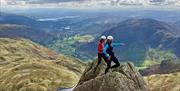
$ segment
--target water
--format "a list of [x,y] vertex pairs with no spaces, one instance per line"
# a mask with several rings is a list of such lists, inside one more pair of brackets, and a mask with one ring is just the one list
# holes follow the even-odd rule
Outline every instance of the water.
[[66,89],[56,90],[59,91],[73,91],[74,88],[69,88],[71,89]]
[[81,17],[79,16],[63,16],[65,17],[52,18],[39,19],[36,20],[38,21],[56,21],[64,19],[71,19]]
[[65,89],[60,89],[56,91],[73,91],[73,89],[74,89],[76,85],[74,87]]

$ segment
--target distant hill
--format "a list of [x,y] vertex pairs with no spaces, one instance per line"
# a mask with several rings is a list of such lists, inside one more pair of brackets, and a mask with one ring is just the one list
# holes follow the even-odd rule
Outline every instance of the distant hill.
[[38,29],[45,29],[52,28],[52,30],[56,28],[60,28],[63,24],[66,24],[66,22],[60,21],[37,21],[37,20],[26,16],[13,14],[5,13],[1,13],[0,20],[0,24],[12,24],[23,25]]
[[50,42],[54,39],[54,36],[52,34],[40,29],[36,29],[25,25],[9,24],[0,24],[0,38],[24,38],[29,39],[33,41],[41,44],[44,45]]
[[23,25],[32,26],[36,24],[36,20],[32,19],[31,18],[20,15],[11,14],[3,13],[1,12],[0,20],[0,24],[14,24]]
[[[85,16],[80,17],[70,18],[64,18],[68,16],[65,16],[58,19],[52,17],[53,21],[45,18],[46,21],[39,21],[42,19],[35,19],[21,15],[17,15],[13,14],[2,13],[0,17],[0,24],[10,24],[25,25],[34,28],[39,29],[43,29],[47,31],[51,31],[51,32],[60,34],[62,36],[67,35],[71,35],[71,33],[76,34],[92,34],[97,35],[95,34],[100,34],[106,30],[109,29],[115,25],[119,22],[123,20],[124,20],[124,18],[120,19],[119,17],[115,16],[100,16],[92,15],[94,16],[89,16],[83,17]],[[83,23],[83,27],[82,25]]]
[[148,76],[154,74],[168,74],[178,72],[180,72],[180,61],[173,59],[169,60],[163,60],[160,64],[156,64],[149,67],[145,69],[139,70],[140,74],[144,76]]
[[[0,17],[0,30],[4,30],[0,32],[0,37],[5,38],[26,38],[43,45],[58,52],[63,53],[67,55],[71,55],[75,56],[77,55],[73,52],[68,50],[73,50],[75,49],[83,43],[76,42],[76,40],[72,40],[73,44],[72,45],[68,43],[67,46],[69,47],[64,46],[65,43],[58,43],[67,39],[73,38],[76,36],[84,36],[89,35],[87,36],[92,36],[93,39],[100,35],[105,31],[110,29],[115,26],[121,21],[125,19],[123,18],[118,18],[118,16],[105,16],[91,15],[74,18],[62,18],[64,17],[57,18],[57,20],[52,17],[53,21],[47,19],[46,21],[42,21],[21,15],[2,13]],[[63,49],[60,52],[59,49]],[[66,17],[68,16],[63,16]]]
[[[110,29],[101,34],[104,35],[110,35],[114,36],[114,42],[121,42],[126,44],[126,46],[123,46],[115,48],[116,55],[120,58],[123,59],[128,59],[133,60],[133,61],[138,63],[140,60],[144,60],[146,53],[146,51],[150,48],[152,48],[160,50],[169,50],[176,54],[179,58],[180,56],[180,50],[178,46],[180,43],[180,37],[178,37],[177,31],[180,31],[175,27],[172,25],[152,19],[129,19],[117,24],[117,26]],[[96,56],[96,50],[96,46],[98,39],[98,37],[95,41],[85,45],[79,47],[79,49],[77,49],[77,55],[78,53],[81,55],[85,55],[92,58]]]
[[6,91],[4,90],[12,91],[16,90],[21,91],[54,91],[58,89],[59,88],[66,88],[74,86],[78,81],[79,77],[80,79],[80,74],[82,74],[85,64],[79,61],[65,56],[57,53],[35,43],[28,40],[22,39],[18,39],[0,38],[0,90],[2,91]]
[[[18,37],[26,38],[50,48],[59,52],[59,49],[64,49],[63,54],[69,54],[75,56],[79,58],[94,58],[97,52],[91,49],[96,49],[96,43],[100,35],[113,35],[116,42],[123,42],[127,44],[126,46],[120,47],[116,49],[116,53],[117,53],[119,58],[129,60],[135,60],[138,65],[139,60],[143,60],[146,53],[149,48],[154,48],[160,50],[164,50],[171,51],[179,57],[180,53],[179,45],[180,38],[179,37],[180,28],[174,25],[168,24],[167,23],[151,19],[130,19],[126,20],[115,16],[102,16],[104,17],[96,16],[91,16],[80,18],[78,17],[73,19],[69,19],[63,18],[56,21],[40,21],[27,17],[19,15],[9,14],[3,13],[0,17],[0,31],[0,37],[7,38],[20,38]],[[69,45],[69,41],[65,47],[59,40],[64,40],[73,38],[78,35],[82,36],[86,35],[90,35],[94,38],[91,39],[97,38],[92,42],[80,43],[73,39]],[[68,50],[67,48],[68,45]]]

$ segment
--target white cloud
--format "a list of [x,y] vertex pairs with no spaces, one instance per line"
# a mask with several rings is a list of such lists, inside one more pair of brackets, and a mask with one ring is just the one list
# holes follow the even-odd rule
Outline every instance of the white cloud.
[[169,5],[175,7],[180,7],[180,1],[178,0],[1,0],[1,4],[5,6],[9,5],[20,6],[40,6],[57,7],[101,7],[118,6],[116,7],[120,6],[129,5],[127,6],[131,5],[144,6],[161,6],[159,5],[164,6],[162,5],[166,6]]
[[5,0],[0,0],[2,6],[3,5],[7,5],[7,1]]
[[179,0],[176,4],[175,2],[175,6],[179,6],[180,8],[180,2]]

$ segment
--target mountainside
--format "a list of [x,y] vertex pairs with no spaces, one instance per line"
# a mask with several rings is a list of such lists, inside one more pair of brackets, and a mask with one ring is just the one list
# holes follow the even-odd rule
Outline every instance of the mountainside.
[[0,20],[0,24],[15,24],[20,25],[33,26],[31,25],[36,24],[36,21],[30,18],[24,16],[12,14],[2,13],[1,11]]
[[106,64],[103,60],[102,62],[98,67],[95,73],[94,72],[95,67],[97,63],[97,61],[94,61],[88,65],[83,74],[79,82],[73,91],[149,91],[149,88],[144,81],[142,77],[134,67],[133,64],[129,63],[124,64],[119,67],[114,69],[110,69],[108,73],[106,74],[104,74],[106,66]]
[[58,25],[59,27],[61,23],[57,22],[49,21],[50,22],[42,21],[38,21],[32,18],[26,16],[13,14],[6,13],[2,13],[1,11],[0,22],[0,24],[12,24],[23,25],[31,27],[38,29],[41,29],[52,28],[56,26],[57,27]]
[[179,80],[180,76],[180,72],[176,72],[178,73],[164,74],[156,74],[144,77],[144,79],[150,88],[151,91],[180,91],[180,78]]
[[79,78],[80,74],[82,74],[85,64],[81,63],[80,61],[65,57],[65,56],[49,50],[46,48],[32,42],[28,40],[22,39],[18,39],[0,38],[0,90],[3,91],[50,91],[54,91],[58,89],[59,88],[68,88],[74,86],[77,82]]
[[149,67],[145,69],[139,70],[140,74],[144,76],[148,76],[154,74],[168,74],[178,72],[180,72],[180,61],[173,59],[169,60],[164,60],[160,63],[162,64],[157,64],[150,66]]
[[[61,16],[61,14],[57,19],[56,17],[40,19],[38,17],[37,19],[28,17],[21,15],[9,14],[5,13],[1,13],[0,20],[0,24],[12,24],[23,25],[31,27],[37,29],[44,29],[45,31],[49,31],[60,34],[61,36],[65,36],[63,34],[71,35],[71,33],[76,34],[94,34],[92,35],[100,34],[105,30],[110,28],[112,27],[122,20],[125,20],[120,18],[116,16],[94,15],[90,15],[84,16],[84,14],[80,15],[82,16],[77,16],[76,14],[73,16],[65,15]],[[82,25],[83,23],[83,27]]]
[[[106,30],[111,28],[119,22],[125,19],[124,18],[122,19],[118,17],[120,16],[112,16],[101,14],[103,15],[96,14],[90,15],[86,15],[82,14],[77,16],[76,14],[71,16],[72,15],[62,15],[54,17],[49,16],[46,18],[42,18],[40,17],[36,18],[32,18],[21,15],[9,14],[5,13],[1,13],[0,20],[0,37],[5,38],[24,38],[32,40],[34,42],[38,43],[58,52],[67,55],[74,56],[78,57],[75,52],[78,46],[88,43],[90,39],[91,40],[95,38],[105,31]],[[83,40],[83,42],[80,41]],[[84,39],[85,36],[85,41]]]
[[162,64],[156,64],[149,67],[145,69],[139,71],[144,77],[144,79],[150,88],[151,91],[178,91],[180,90],[179,86],[180,88],[180,78],[179,80],[180,76],[180,61],[179,61],[175,59],[170,59],[172,60],[165,60],[160,63]]
[[19,15],[1,13],[3,14],[0,17],[0,37],[5,38],[26,38],[38,43],[58,52],[63,54],[77,57],[81,59],[85,59],[85,60],[94,58],[97,52],[91,49],[96,49],[96,45],[98,40],[97,36],[102,35],[113,35],[115,38],[115,42],[123,42],[128,45],[115,48],[115,52],[119,55],[116,55],[123,60],[132,60],[137,65],[141,64],[145,59],[147,51],[151,48],[155,49],[159,51],[164,50],[169,51],[173,54],[174,52],[179,58],[180,54],[179,47],[180,43],[179,30],[175,25],[171,25],[166,23],[151,19],[132,19],[126,20],[127,18],[122,18],[115,15],[109,16],[112,14],[106,15],[90,15],[81,17],[79,16],[74,16],[74,18],[67,18],[68,16],[58,18],[52,21],[45,18],[46,21],[40,21],[23,16]]
[[33,28],[25,25],[9,24],[0,24],[0,38],[24,38],[29,39],[33,41],[41,44],[44,45],[50,42],[54,39],[54,36],[52,34],[45,31],[44,30],[36,29]]
[[[114,42],[121,42],[126,44],[126,46],[117,47],[115,48],[115,52],[119,58],[120,57],[122,59],[129,59],[134,61],[136,63],[134,64],[139,64],[140,60],[144,60],[147,51],[150,48],[161,50],[169,50],[176,54],[179,58],[180,56],[180,50],[178,46],[180,43],[180,36],[179,38],[176,32],[179,31],[178,28],[175,27],[166,23],[151,19],[130,19],[120,23],[115,27],[110,29],[110,30],[105,31],[102,35],[110,35],[114,36]],[[94,42],[81,46],[77,49],[77,53],[80,53],[81,55],[85,55],[89,57],[93,57],[96,55],[96,51],[92,50],[95,49],[96,49],[96,45],[98,40],[98,37]],[[86,50],[86,54],[85,52]]]

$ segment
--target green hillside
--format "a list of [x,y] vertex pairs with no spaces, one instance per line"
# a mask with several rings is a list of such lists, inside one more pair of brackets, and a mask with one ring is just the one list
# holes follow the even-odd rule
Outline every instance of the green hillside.
[[0,38],[0,87],[0,91],[54,91],[59,88],[65,88],[74,86],[78,81],[81,73],[82,73],[85,66],[86,65],[80,62],[80,61],[69,58],[67,58],[63,55],[58,54],[55,52],[51,51],[46,48],[36,44],[28,40],[22,39],[16,39]]

